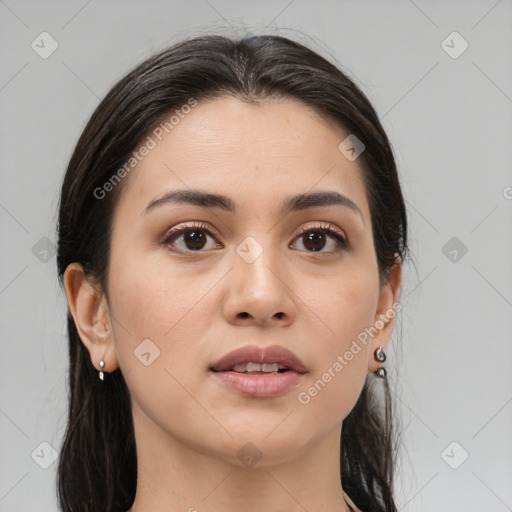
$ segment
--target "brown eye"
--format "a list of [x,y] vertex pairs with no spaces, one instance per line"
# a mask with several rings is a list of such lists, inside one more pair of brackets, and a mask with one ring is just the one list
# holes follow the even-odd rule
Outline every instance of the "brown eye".
[[326,243],[327,239],[326,234],[322,232],[310,232],[303,235],[304,245],[307,249],[313,251],[317,251],[322,250]]
[[183,239],[185,244],[187,248],[193,250],[197,250],[202,249],[205,245],[207,241],[207,236],[204,232],[197,230],[193,230],[195,231],[190,231],[184,234]]
[[307,252],[332,253],[348,248],[348,244],[345,238],[335,230],[325,226],[320,227],[306,228],[298,235],[297,240],[301,241],[305,251]]
[[[201,225],[202,226],[184,226],[172,229],[167,235],[163,243],[166,246],[171,250],[177,252],[205,252],[205,249],[218,248],[222,246],[215,239],[212,233]],[[213,238],[213,243],[208,240]]]

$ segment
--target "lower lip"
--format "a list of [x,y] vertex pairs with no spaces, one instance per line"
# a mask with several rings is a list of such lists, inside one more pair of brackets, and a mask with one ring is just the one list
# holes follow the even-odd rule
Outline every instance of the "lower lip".
[[263,398],[276,396],[296,386],[301,381],[303,374],[288,370],[288,371],[281,373],[255,374],[243,374],[232,371],[212,372],[220,381],[228,387],[248,396]]

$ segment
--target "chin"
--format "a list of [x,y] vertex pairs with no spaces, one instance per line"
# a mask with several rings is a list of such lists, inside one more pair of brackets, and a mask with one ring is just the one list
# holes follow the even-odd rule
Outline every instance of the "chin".
[[218,458],[223,459],[228,463],[242,468],[263,467],[268,467],[287,462],[297,457],[301,451],[307,448],[310,438],[302,430],[300,437],[294,432],[278,426],[283,418],[274,423],[272,428],[255,428],[254,424],[252,428],[241,428],[234,432],[230,429],[231,436],[224,436],[222,441],[214,447],[213,452]]

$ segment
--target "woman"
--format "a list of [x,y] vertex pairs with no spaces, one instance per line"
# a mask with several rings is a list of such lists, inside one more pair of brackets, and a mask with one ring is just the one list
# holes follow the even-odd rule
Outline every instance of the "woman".
[[58,270],[69,304],[70,396],[68,423],[58,467],[58,494],[62,511],[297,511],[395,511],[393,491],[396,446],[384,360],[398,308],[402,263],[407,251],[406,215],[392,150],[374,109],[359,88],[339,69],[308,48],[280,36],[250,36],[237,40],[209,35],[187,40],[146,60],[115,85],[92,115],[72,155],[62,187],[59,222]]

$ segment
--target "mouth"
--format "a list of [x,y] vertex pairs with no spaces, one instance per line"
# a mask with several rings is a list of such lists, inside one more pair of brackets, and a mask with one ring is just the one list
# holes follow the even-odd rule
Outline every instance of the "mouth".
[[305,365],[295,354],[281,346],[275,346],[262,347],[255,345],[249,345],[228,353],[210,367],[210,371],[228,388],[244,395],[261,398],[277,396],[298,385],[307,371]]
[[282,373],[286,371],[294,371],[298,373],[304,374],[307,370],[303,362],[291,351],[281,346],[275,345],[264,347],[256,345],[249,345],[236,349],[226,354],[212,365],[209,369],[215,372],[233,371],[239,373],[263,372],[264,373]]

